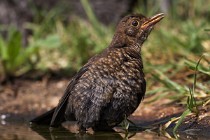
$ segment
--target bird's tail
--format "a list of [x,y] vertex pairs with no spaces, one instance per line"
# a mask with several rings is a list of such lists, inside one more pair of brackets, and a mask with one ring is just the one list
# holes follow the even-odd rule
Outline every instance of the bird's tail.
[[52,119],[55,109],[55,108],[52,109],[39,116],[35,118],[30,121],[32,123],[43,125],[50,125]]

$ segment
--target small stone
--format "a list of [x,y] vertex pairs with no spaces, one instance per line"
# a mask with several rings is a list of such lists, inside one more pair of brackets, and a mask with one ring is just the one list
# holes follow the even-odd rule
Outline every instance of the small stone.
[[7,116],[8,115],[2,114],[1,116],[1,120],[5,120]]

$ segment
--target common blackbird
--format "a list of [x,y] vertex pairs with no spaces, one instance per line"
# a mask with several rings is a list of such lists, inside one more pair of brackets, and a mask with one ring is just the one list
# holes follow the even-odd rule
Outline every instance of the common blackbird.
[[142,58],[141,57],[141,46],[147,38],[156,23],[160,21],[165,16],[161,13],[149,18],[146,17],[140,14],[134,14],[126,16],[119,22],[114,36],[109,46],[101,53],[91,58],[79,71],[71,80],[63,96],[56,107],[31,121],[32,122],[38,124],[47,124],[53,127],[59,126],[62,122],[76,120],[80,130],[86,130],[91,127],[94,130],[101,130],[114,127],[123,121],[123,119],[133,113],[140,103],[145,94],[146,86],[146,82],[144,78]]

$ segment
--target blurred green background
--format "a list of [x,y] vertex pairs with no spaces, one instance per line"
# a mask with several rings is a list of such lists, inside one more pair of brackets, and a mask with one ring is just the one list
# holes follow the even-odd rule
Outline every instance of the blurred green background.
[[204,103],[209,102],[210,88],[210,24],[210,8],[209,10],[210,0],[193,0],[189,1],[183,0],[121,0],[106,1],[100,0],[83,0],[77,1],[73,0],[69,1],[65,0],[58,1],[54,0],[48,1],[32,1],[22,0],[21,2],[14,0],[4,0],[0,2],[1,11],[0,20],[0,81],[3,82],[13,78],[20,78],[25,76],[40,77],[47,75],[71,76],[85,64],[90,57],[100,52],[109,45],[112,38],[117,21],[126,14],[133,13],[141,13],[147,16],[151,16],[160,12],[164,12],[166,16],[155,28],[143,46],[142,55],[144,62],[144,70],[146,74],[147,83],[147,96],[155,95],[152,101],[166,96],[170,99],[182,102],[186,101],[189,94],[189,87],[195,86],[195,74],[196,65],[201,56],[203,56],[197,69],[196,84],[196,91],[195,97]]

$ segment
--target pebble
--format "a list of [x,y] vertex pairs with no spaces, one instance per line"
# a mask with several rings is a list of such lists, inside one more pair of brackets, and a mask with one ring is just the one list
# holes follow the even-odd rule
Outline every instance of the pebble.
[[2,114],[1,116],[1,120],[5,120],[7,116],[8,115]]

